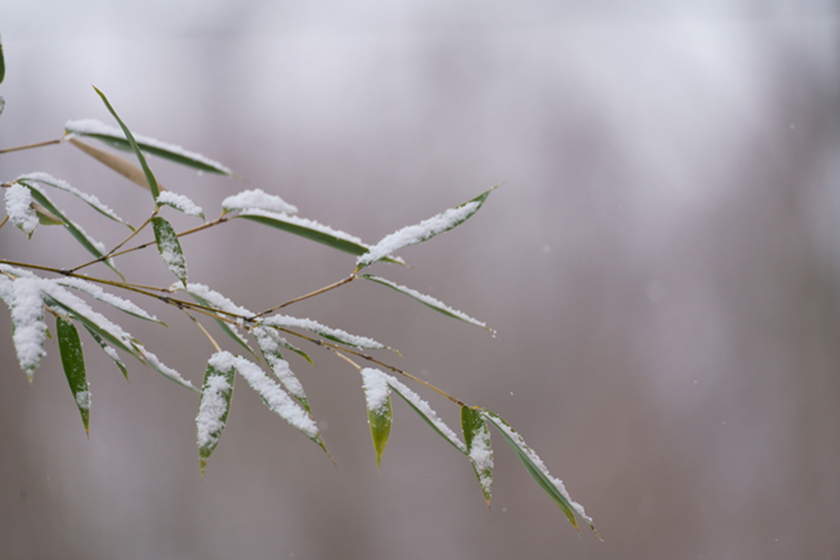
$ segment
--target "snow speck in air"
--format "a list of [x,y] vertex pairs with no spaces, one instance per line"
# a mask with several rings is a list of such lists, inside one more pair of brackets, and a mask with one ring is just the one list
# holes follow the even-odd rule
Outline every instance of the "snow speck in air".
[[188,215],[198,217],[203,217],[203,210],[186,196],[175,193],[171,191],[162,191],[155,201],[159,204],[163,204],[168,205]]
[[550,245],[547,244],[543,246],[542,251],[544,254],[548,254],[551,252],[551,248]]
[[367,408],[371,413],[376,413],[387,407],[388,399],[390,392],[387,376],[379,370],[371,368],[366,368],[361,371],[363,382],[363,388],[365,393]]
[[[232,170],[218,162],[197,153],[189,151],[180,146],[162,142],[152,138],[131,132],[138,144],[144,144],[203,164],[229,175],[233,174]],[[106,125],[95,119],[81,119],[83,120],[68,121],[64,127],[67,132],[82,135],[102,136],[126,139],[124,132],[120,129]]]
[[357,266],[367,266],[384,258],[401,248],[421,242],[455,227],[476,212],[480,206],[479,201],[473,201],[456,208],[449,209],[418,224],[405,227],[383,238],[366,253],[358,257]]
[[279,196],[268,194],[260,189],[253,189],[244,191],[226,198],[222,201],[222,208],[227,212],[231,211],[253,209],[258,209],[287,214],[295,214],[299,211],[295,206],[286,202]]
[[29,188],[20,184],[15,183],[10,187],[5,190],[5,197],[6,211],[11,222],[30,237],[40,222],[32,205],[33,199]]

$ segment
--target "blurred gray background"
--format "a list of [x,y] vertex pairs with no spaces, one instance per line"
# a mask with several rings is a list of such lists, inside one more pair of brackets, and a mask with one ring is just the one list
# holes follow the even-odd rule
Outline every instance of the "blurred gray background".
[[[235,168],[242,180],[202,176],[152,159],[159,181],[217,214],[221,198],[247,188],[262,188],[298,205],[302,214],[372,241],[504,182],[474,219],[451,233],[401,253],[415,268],[380,265],[377,271],[489,322],[498,336],[443,317],[383,287],[359,282],[291,308],[290,312],[381,340],[403,351],[389,360],[467,401],[489,407],[509,419],[594,518],[605,543],[584,530],[578,536],[497,435],[494,501],[488,513],[469,464],[399,401],[390,443],[377,472],[357,372],[314,347],[317,368],[295,360],[337,468],[312,443],[268,411],[244,383],[239,383],[227,430],[202,479],[195,444],[196,396],[130,360],[130,385],[99,352],[87,352],[93,403],[90,439],[85,438],[53,341],[31,387],[16,363],[7,319],[0,320],[0,557],[6,559],[213,559],[646,558],[769,559],[840,558],[840,20],[831,2],[518,2],[389,2],[150,1],[142,2],[3,0],[0,21],[7,66],[0,148],[60,137],[65,120],[91,117],[112,123],[90,84],[102,88],[132,130],[196,150]],[[192,280],[207,284],[253,310],[263,309],[342,278],[354,267],[349,256],[243,220],[183,240]],[[67,145],[0,156],[3,181],[39,169],[96,195],[136,225],[151,212],[149,195]],[[169,323],[169,329],[119,317],[120,322],[170,365],[198,383],[212,348],[186,318],[153,303],[138,301]],[[59,228],[40,228],[30,242],[9,224],[0,231],[0,258],[72,267],[88,258]],[[155,254],[145,251],[117,263],[136,282],[168,285],[172,280]],[[99,239],[116,240],[125,232],[67,197],[53,198]],[[459,421],[451,403],[422,392],[452,426]],[[196,223],[170,214],[179,229]]]

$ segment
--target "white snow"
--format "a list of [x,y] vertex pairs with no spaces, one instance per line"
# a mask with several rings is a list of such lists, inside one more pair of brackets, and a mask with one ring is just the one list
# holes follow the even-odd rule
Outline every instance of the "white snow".
[[469,450],[468,455],[475,466],[479,481],[486,496],[490,494],[493,480],[492,473],[494,465],[493,454],[489,431],[485,425],[484,429],[480,429],[474,433]]
[[169,191],[161,191],[155,202],[162,204],[168,205],[188,215],[198,217],[203,217],[203,211],[201,207],[196,204],[186,196]]
[[15,183],[5,190],[5,199],[6,211],[12,224],[18,227],[30,237],[39,224],[39,220],[37,214],[32,206],[33,200],[30,189],[20,184]]
[[466,322],[483,328],[487,328],[486,323],[480,321],[471,317],[460,311],[452,308],[440,301],[434,298],[407,287],[395,283],[380,277],[370,276],[376,281],[385,284],[414,298],[430,306],[439,308],[453,315]]
[[[196,417],[198,447],[202,448],[215,445],[217,443],[224,425],[222,418],[228,411],[228,400],[232,387],[224,374],[231,369],[224,370],[213,365],[220,374],[208,376],[202,389],[202,395],[198,413]],[[215,353],[208,363],[214,364]]]
[[222,207],[226,212],[240,210],[257,209],[286,214],[295,214],[299,211],[295,206],[286,202],[279,196],[267,194],[260,189],[253,189],[244,191],[226,198],[222,201]]
[[358,257],[357,265],[363,267],[370,265],[390,255],[401,248],[424,241],[431,237],[454,227],[477,211],[481,202],[473,201],[456,208],[449,209],[418,224],[405,227],[383,238],[366,253]]
[[154,354],[149,351],[141,344],[134,342],[133,346],[142,356],[145,361],[154,369],[179,384],[190,389],[197,390],[190,381],[184,379],[178,372],[162,363]]
[[271,326],[289,328],[301,328],[323,336],[335,338],[345,344],[361,348],[376,349],[384,349],[388,347],[370,338],[361,336],[353,335],[342,330],[329,327],[307,318],[298,318],[279,314],[264,319],[260,324]]
[[279,356],[279,346],[278,341],[279,337],[274,330],[264,327],[255,327],[252,331],[262,352],[271,369],[286,389],[294,396],[298,399],[307,399],[302,385],[298,379],[291,370],[289,364]]
[[429,404],[407,386],[399,381],[394,377],[384,373],[382,374],[387,380],[388,384],[399,394],[408,401],[415,407],[458,449],[463,453],[467,453],[466,446],[450,428],[441,420],[437,416],[436,412],[431,408]]
[[[218,162],[197,153],[189,151],[180,146],[162,142],[153,138],[133,133],[132,135],[138,144],[143,144],[187,158],[217,169],[232,176],[233,171]],[[121,129],[109,126],[95,119],[81,119],[83,120],[68,121],[65,125],[65,131],[82,135],[96,135],[109,136],[125,140],[126,136]]]
[[27,180],[40,182],[61,190],[71,193],[110,217],[119,222],[125,223],[114,211],[100,201],[96,196],[85,193],[71,186],[65,181],[56,178],[44,172],[33,172],[18,177],[15,181]]
[[161,229],[160,234],[157,240],[157,247],[162,259],[167,266],[177,277],[182,279],[186,277],[187,273],[185,258],[180,248],[177,238],[172,232],[165,229]]
[[12,323],[14,327],[13,340],[20,365],[31,379],[33,373],[46,353],[43,347],[47,332],[47,328],[44,318],[44,307],[42,295],[42,280],[35,278],[19,277],[13,281],[4,275],[0,277],[0,298],[10,307]]
[[360,238],[339,230],[337,230],[313,220],[287,214],[258,209],[248,209],[241,212],[238,216],[250,216],[263,217],[280,221],[304,228],[312,230],[356,244],[367,247]]
[[195,295],[203,299],[211,306],[223,311],[244,317],[250,317],[254,314],[247,309],[236,304],[222,294],[211,289],[206,285],[198,283],[187,283],[187,292]]
[[79,278],[66,277],[64,278],[58,278],[54,280],[57,284],[79,290],[99,300],[127,313],[136,315],[152,321],[158,321],[156,317],[150,314],[132,302],[112,294],[104,291],[100,287]]
[[[90,237],[82,227],[77,223],[71,220],[67,219],[66,221],[73,225],[84,238],[102,255],[106,254],[106,247],[103,243],[96,240]],[[108,260],[111,262],[111,259]]]
[[79,391],[79,392],[75,394],[75,398],[78,408],[85,410],[89,410],[91,407],[91,393],[89,390]]
[[365,393],[367,408],[371,413],[382,413],[387,406],[390,390],[387,377],[382,371],[371,368],[366,368],[361,371],[363,382],[363,388]]
[[262,398],[270,409],[313,440],[319,433],[315,422],[306,411],[287,394],[276,382],[269,378],[259,366],[243,358],[233,355],[225,351],[213,355],[214,367],[221,370],[234,366],[236,370]]

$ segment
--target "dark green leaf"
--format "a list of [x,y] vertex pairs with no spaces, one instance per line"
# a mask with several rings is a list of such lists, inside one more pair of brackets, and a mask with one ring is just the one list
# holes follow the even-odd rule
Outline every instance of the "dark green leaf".
[[106,106],[109,111],[118,123],[123,131],[128,142],[138,159],[146,177],[152,196],[156,200],[160,192],[157,182],[142,153],[136,141],[128,128],[119,117],[104,94],[98,88],[93,87]]
[[70,320],[58,316],[56,320],[57,335],[62,364],[87,434],[89,430],[90,400],[89,386],[86,376],[85,365],[82,347],[77,330]]
[[170,223],[162,217],[156,216],[151,219],[155,236],[156,244],[159,252],[164,262],[177,278],[178,277],[186,287],[187,281],[187,271],[185,259],[176,233]]
[[1,84],[4,79],[5,75],[5,63],[3,53],[2,44],[2,40],[0,37],[0,82]]
[[467,406],[461,406],[461,423],[467,449],[467,454],[472,464],[488,507],[490,506],[494,463],[489,430],[480,410],[471,408]]
[[206,462],[217,445],[227,422],[233,390],[235,375],[234,367],[220,368],[215,367],[212,357],[207,366],[201,393],[201,397],[198,412],[196,417],[197,437],[202,475],[204,471]]

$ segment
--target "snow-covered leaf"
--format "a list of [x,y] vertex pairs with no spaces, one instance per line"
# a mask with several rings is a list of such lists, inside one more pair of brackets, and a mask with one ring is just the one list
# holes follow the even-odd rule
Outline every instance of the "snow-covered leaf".
[[82,292],[127,314],[144,320],[158,323],[165,326],[164,323],[129,300],[124,299],[105,291],[98,286],[80,278],[72,277],[61,277],[54,280],[59,285],[72,288]]
[[460,440],[454,431],[441,420],[437,416],[436,412],[429,406],[429,404],[413,391],[394,377],[383,373],[393,391],[403,398],[418,415],[431,426],[434,431],[462,453],[467,454],[466,446]]
[[108,110],[117,121],[124,134],[123,135],[122,141],[127,142],[131,150],[133,150],[142,168],[152,195],[156,201],[160,193],[159,187],[156,180],[143,155],[135,139],[130,131],[117,114],[104,94],[98,88],[93,87],[106,106]]
[[[231,176],[233,173],[229,168],[200,154],[186,150],[179,146],[166,143],[139,134],[132,137],[141,151],[205,172]],[[84,119],[65,123],[65,129],[67,133],[94,138],[120,150],[132,151],[132,142],[126,138],[130,135],[115,128],[106,125],[94,119]]]
[[33,206],[33,198],[30,189],[23,185],[16,183],[5,189],[4,195],[6,211],[12,224],[19,228],[31,238],[33,233],[39,224],[38,216]]
[[[254,315],[250,311],[235,304],[226,297],[202,284],[191,283],[187,285],[187,293],[200,305],[245,317]],[[248,343],[246,339],[242,336],[236,326],[218,318],[214,320],[225,334],[240,345],[256,358],[257,355]]]
[[30,183],[34,181],[42,184],[71,194],[82,200],[92,208],[104,216],[112,220],[122,224],[133,230],[134,228],[118,216],[114,211],[104,204],[95,196],[81,191],[70,185],[64,181],[42,172],[34,172],[19,176],[18,181],[23,179]]
[[208,362],[204,380],[201,391],[201,397],[198,412],[196,417],[197,437],[202,474],[204,473],[206,462],[217,445],[219,441],[226,424],[232,396],[235,377],[235,368],[223,353],[215,353]]
[[373,368],[366,368],[361,371],[365,395],[368,419],[378,467],[389,438],[393,415],[389,384],[386,374]]
[[204,220],[204,215],[202,209],[186,196],[174,193],[170,191],[162,191],[156,201],[158,205],[167,205],[189,216],[200,217]]
[[370,338],[361,336],[353,335],[342,330],[326,326],[308,318],[300,318],[277,314],[261,320],[259,324],[269,326],[285,328],[301,328],[312,332],[334,342],[358,348],[375,349],[386,349],[388,347]]
[[381,260],[385,259],[394,252],[404,247],[422,242],[456,227],[465,221],[478,211],[489,195],[498,186],[494,186],[480,195],[456,207],[447,210],[415,225],[405,227],[383,238],[367,252],[359,256],[357,260],[357,267],[361,269]]
[[487,327],[485,323],[471,317],[462,312],[452,308],[432,297],[421,293],[383,278],[363,273],[360,277],[389,287],[414,299],[434,310],[445,315],[483,328],[492,333],[495,331]]
[[[309,219],[282,213],[258,209],[248,209],[237,214],[235,218],[242,218],[273,227],[330,247],[340,251],[355,255],[361,255],[368,252],[369,246],[363,243],[359,238]],[[402,260],[398,259],[386,258],[385,261],[404,264]]]
[[586,521],[594,533],[598,535],[591,518],[587,516],[582,506],[571,499],[561,480],[552,477],[542,461],[536,454],[525,442],[521,435],[517,432],[502,418],[496,414],[486,409],[480,409],[480,413],[484,420],[494,425],[509,444],[517,456],[537,483],[551,498],[560,508],[574,527],[578,529],[576,515]]
[[461,406],[461,422],[468,456],[473,466],[485,500],[489,508],[491,500],[494,462],[489,430],[486,423],[482,417],[481,411],[467,406]]
[[[142,169],[136,165],[112,153],[83,142],[73,135],[65,137],[65,140],[78,149],[144,189],[150,190],[148,182]],[[159,189],[164,188],[159,182],[158,184]]]
[[[37,185],[35,181],[31,181],[24,178],[18,178],[17,183],[28,187],[34,200],[45,208],[60,220],[61,220],[68,231],[86,250],[97,258],[101,258],[105,255],[106,249],[103,244],[95,240],[86,233],[82,227],[71,220],[61,211],[55,206],[46,194]],[[104,263],[108,266],[122,278],[125,279],[122,275],[116,268],[110,259],[105,259]]]
[[[12,322],[13,340],[19,364],[32,382],[34,370],[39,366],[41,360],[46,353],[44,349],[44,344],[47,333],[47,327],[44,318],[44,306],[42,290],[42,280],[34,277],[26,276],[20,276],[13,280],[5,275],[0,275],[0,297],[10,309]],[[6,272],[9,267],[3,267]]]
[[38,203],[33,201],[31,204],[32,209],[36,212],[40,224],[50,226],[56,225],[61,226],[66,224],[57,216]]
[[157,247],[163,261],[173,274],[186,286],[187,284],[187,269],[185,259],[176,233],[170,223],[165,219],[159,216],[156,216],[151,219]]
[[254,336],[266,362],[280,382],[293,398],[299,402],[307,412],[311,414],[311,409],[303,387],[297,376],[293,373],[288,362],[284,360],[280,351],[280,346],[284,346],[282,337],[273,329],[265,327],[256,327],[251,331]]
[[256,209],[285,214],[296,214],[298,210],[295,206],[288,203],[278,196],[265,193],[260,189],[255,189],[251,190],[246,190],[226,198],[222,201],[222,208],[225,213],[233,211]]
[[77,330],[71,321],[58,316],[56,320],[56,327],[62,365],[84,426],[85,432],[89,433],[89,423],[91,399],[91,395],[86,374],[84,358],[81,342]]

